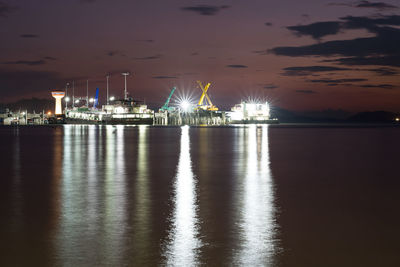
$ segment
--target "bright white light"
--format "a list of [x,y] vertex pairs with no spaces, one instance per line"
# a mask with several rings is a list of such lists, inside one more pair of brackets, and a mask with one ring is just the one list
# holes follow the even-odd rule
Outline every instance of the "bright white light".
[[185,112],[189,111],[191,105],[187,100],[183,100],[180,104],[180,106],[181,110]]
[[25,112],[20,113],[23,115],[25,115]]
[[90,100],[90,103],[92,103],[94,102],[94,98],[90,98],[89,102]]
[[114,95],[113,97],[112,95],[109,99],[110,101],[114,101],[115,99]]
[[65,99],[65,102],[69,102],[70,100],[69,96],[68,98],[67,96]]
[[124,108],[122,107],[116,107],[114,110],[115,113],[126,113]]
[[74,103],[79,103],[79,99],[74,101],[76,102]]

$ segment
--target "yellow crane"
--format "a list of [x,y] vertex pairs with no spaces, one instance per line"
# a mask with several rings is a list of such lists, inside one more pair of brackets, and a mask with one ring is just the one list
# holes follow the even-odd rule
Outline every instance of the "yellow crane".
[[203,87],[201,81],[197,81],[198,84],[202,91],[202,94],[197,105],[197,110],[201,109],[206,110],[213,111],[217,111],[218,109],[215,105],[214,106],[207,93],[207,92],[211,84],[212,83],[207,83],[206,86]]

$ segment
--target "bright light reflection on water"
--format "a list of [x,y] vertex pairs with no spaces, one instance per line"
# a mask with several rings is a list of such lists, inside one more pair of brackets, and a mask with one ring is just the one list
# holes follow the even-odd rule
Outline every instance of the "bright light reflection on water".
[[174,191],[173,202],[174,208],[171,220],[172,228],[170,231],[168,238],[169,239],[163,254],[166,259],[166,265],[171,266],[191,266],[198,265],[198,251],[202,244],[199,235],[199,221],[197,213],[198,211],[196,191],[196,184],[195,177],[192,170],[190,151],[189,126],[182,126],[181,130],[180,153],[174,185]]
[[234,256],[234,265],[247,266],[272,266],[275,249],[275,244],[274,240],[276,229],[274,218],[275,209],[273,203],[274,196],[272,186],[272,181],[270,167],[268,137],[268,126],[258,127],[253,125],[244,129],[240,137],[244,139],[246,155],[246,168],[245,175],[239,199],[240,211],[238,229],[241,236],[241,243]]

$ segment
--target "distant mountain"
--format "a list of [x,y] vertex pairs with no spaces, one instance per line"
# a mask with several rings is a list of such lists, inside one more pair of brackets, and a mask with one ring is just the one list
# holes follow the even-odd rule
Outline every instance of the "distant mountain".
[[272,118],[278,118],[280,122],[285,123],[320,123],[324,122],[328,123],[329,122],[333,123],[337,122],[341,122],[348,117],[351,113],[341,110],[334,110],[314,111],[300,112],[292,111],[284,109],[278,107],[274,107],[271,111]]
[[347,119],[348,122],[352,122],[371,123],[385,123],[394,122],[396,118],[400,117],[400,115],[395,113],[383,111],[375,111],[373,112],[364,112],[358,113],[352,116]]
[[396,118],[400,118],[400,114],[384,111],[362,112],[354,114],[341,110],[309,111],[311,112],[299,112],[286,110],[278,107],[275,107],[271,112],[272,117],[278,118],[280,122],[285,123],[393,123]]
[[44,110],[46,112],[50,110],[54,110],[54,99],[46,99],[33,98],[29,99],[23,99],[16,102],[10,103],[0,103],[0,110],[3,110],[8,109],[13,112],[24,111],[26,110],[31,113],[31,112],[36,111],[34,112],[39,113]]

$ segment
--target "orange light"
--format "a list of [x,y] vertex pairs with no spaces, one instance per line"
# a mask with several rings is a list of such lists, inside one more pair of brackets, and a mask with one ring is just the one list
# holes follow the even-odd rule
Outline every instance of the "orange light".
[[400,118],[398,118],[394,119],[398,122],[400,121]]
[[51,115],[52,113],[50,110],[47,114],[47,115]]

